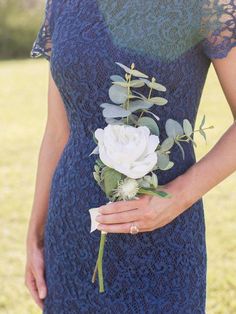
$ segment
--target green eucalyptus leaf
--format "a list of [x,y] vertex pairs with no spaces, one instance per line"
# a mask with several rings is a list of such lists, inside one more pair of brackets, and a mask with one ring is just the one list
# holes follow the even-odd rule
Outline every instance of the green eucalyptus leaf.
[[105,108],[110,106],[114,106],[114,104],[107,103],[104,103],[100,104],[100,107]]
[[157,164],[159,169],[164,170],[166,170],[164,169],[168,166],[169,162],[169,156],[168,154],[164,154],[164,153],[157,152],[158,158]]
[[96,164],[100,167],[105,167],[105,164],[100,160],[102,159],[98,158],[96,160]]
[[103,116],[106,118],[115,118],[126,117],[130,115],[131,113],[132,112],[121,107],[116,105],[111,105],[110,103],[110,105],[105,107],[103,110]]
[[125,72],[134,76],[139,77],[147,78],[149,77],[145,74],[135,69],[132,69],[123,64],[119,62],[114,62],[123,69],[125,70]]
[[141,187],[146,188],[150,188],[150,183],[148,181],[144,180],[142,180],[142,182],[141,180],[139,184],[140,186]]
[[187,137],[190,137],[192,135],[193,131],[193,129],[191,123],[190,124],[189,120],[185,119],[183,121],[183,126],[184,132]]
[[200,129],[202,129],[203,125],[204,127],[205,121],[205,115],[204,115],[200,125],[199,128]]
[[166,168],[162,170],[166,170],[165,171],[170,169],[174,166],[174,162],[170,161],[169,162]]
[[168,119],[166,122],[165,127],[166,132],[169,138],[170,137],[174,138],[179,135],[181,135],[179,136],[183,135],[183,129],[181,125],[176,121],[172,119]]
[[116,81],[118,82],[113,82],[114,85],[116,85],[128,88],[129,87],[137,88],[141,87],[145,85],[144,82],[143,82],[139,80],[133,80],[129,82],[124,81],[126,82],[122,82]]
[[199,131],[199,132],[204,138],[206,142],[206,133],[204,132],[205,131],[200,128]]
[[167,104],[168,100],[162,97],[153,97],[148,99],[151,103],[161,106]]
[[146,126],[150,129],[151,133],[159,136],[159,128],[155,120],[149,117],[142,117],[138,119],[137,124],[140,126]]
[[99,173],[100,169],[100,167],[96,164],[95,163],[94,168],[96,173]]
[[147,78],[149,77],[145,74],[135,69],[134,69],[132,70],[131,70],[130,74],[136,77]]
[[121,86],[113,85],[109,88],[109,96],[112,102],[116,104],[124,104],[128,97],[128,93],[127,88]]
[[136,124],[139,118],[137,115],[133,114],[129,115],[129,120],[131,124]]
[[174,144],[174,139],[171,137],[166,138],[162,143],[161,146],[161,151],[164,152],[169,151],[172,147]]
[[148,109],[152,107],[154,105],[152,104],[151,104],[148,102],[141,100],[137,100],[130,102],[129,106],[129,110],[133,112],[137,110],[144,109]]
[[104,178],[104,187],[107,198],[108,197],[110,196],[115,188],[117,188],[119,181],[122,179],[123,175],[115,170],[111,168],[108,167],[107,166],[103,172]]
[[185,153],[183,148],[181,144],[177,141],[174,142],[178,145],[178,146],[182,154],[183,159],[185,159]]
[[100,182],[100,177],[98,173],[97,172],[93,172],[93,176],[95,180],[95,181]]
[[157,188],[158,184],[158,180],[157,176],[153,171],[152,176],[152,185],[155,187],[153,188]]
[[166,91],[166,87],[161,84],[160,84],[156,82],[151,81],[146,79],[140,78],[140,80],[144,81],[148,87],[153,89],[159,91],[165,92]]
[[113,124],[119,125],[123,125],[124,124],[122,120],[122,119],[109,118],[105,118],[106,123],[108,124],[115,125]]
[[126,73],[130,74],[131,70],[130,68],[123,64],[119,62],[114,62],[123,69],[124,69]]
[[111,80],[115,82],[125,82],[125,79],[122,77],[118,75],[114,75],[110,76]]

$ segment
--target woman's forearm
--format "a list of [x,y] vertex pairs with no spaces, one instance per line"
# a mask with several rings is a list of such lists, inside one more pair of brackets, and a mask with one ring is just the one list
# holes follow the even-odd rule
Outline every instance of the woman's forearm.
[[35,190],[30,221],[28,231],[27,242],[33,245],[40,245],[43,238],[44,228],[45,221],[47,213],[49,196],[51,181],[56,165],[58,161],[66,143],[67,139],[65,135],[56,137],[54,134],[45,133],[41,145],[39,154],[37,171],[36,178]]
[[233,123],[229,128],[223,135],[216,144],[207,154],[191,167],[182,175],[181,175],[179,180],[184,183],[182,185],[185,191],[185,195],[187,195],[189,205],[190,205],[199,199],[210,190],[226,178],[236,170],[236,123]]

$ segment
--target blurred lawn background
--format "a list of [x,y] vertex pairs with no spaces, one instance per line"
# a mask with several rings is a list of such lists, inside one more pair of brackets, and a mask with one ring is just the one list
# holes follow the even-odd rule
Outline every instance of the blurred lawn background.
[[[0,247],[1,251],[0,268],[0,314],[33,314],[40,313],[31,300],[24,286],[25,240],[27,225],[32,203],[37,162],[40,143],[46,121],[47,109],[47,104],[46,100],[47,92],[48,62],[44,60],[20,60],[16,61],[0,61],[0,87],[1,91],[0,104],[1,109],[0,124],[1,166],[0,221],[1,225],[0,234]],[[208,259],[208,292],[207,305],[209,314],[231,314],[236,313],[236,213],[235,207],[236,199],[235,189],[236,174],[233,174],[204,197],[207,233]],[[196,135],[198,146],[196,152],[199,160],[213,145],[232,121],[231,114],[220,87],[213,69],[211,68],[199,111],[198,124],[204,112],[207,116],[207,125],[214,124],[215,128],[208,132],[208,145],[205,145],[201,137]]]
[[[47,109],[47,96],[48,62],[44,60],[0,60],[0,134],[0,143],[1,147],[0,162],[0,249],[1,253],[0,264],[0,314],[36,314],[41,313],[31,299],[24,285],[25,245],[25,240],[29,216],[31,210],[39,149],[46,121]],[[204,197],[206,223],[208,258],[207,313],[212,314],[236,314],[236,212],[235,208],[236,200],[235,188],[236,182],[236,174],[233,174]],[[18,2],[11,0],[0,0],[0,59],[10,58],[28,57],[30,48],[37,32],[41,19],[39,12],[42,8],[41,3],[34,0],[22,0]],[[228,106],[213,69],[211,67],[199,110],[197,125],[205,113],[207,117],[207,125],[215,125],[214,129],[208,132],[208,145],[204,143],[200,135],[196,135],[198,146],[196,150],[198,160],[210,150],[233,120]],[[24,44],[20,44],[24,37]]]

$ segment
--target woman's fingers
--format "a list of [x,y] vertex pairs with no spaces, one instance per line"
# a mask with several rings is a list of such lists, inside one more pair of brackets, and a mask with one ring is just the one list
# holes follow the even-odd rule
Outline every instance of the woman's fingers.
[[151,231],[151,228],[143,227],[142,228],[142,223],[139,221],[136,221],[127,223],[115,224],[99,224],[97,228],[99,230],[105,231],[109,233],[130,233],[130,228],[133,222],[137,227],[138,227],[139,231],[139,232],[150,231]]
[[102,214],[109,214],[127,211],[132,210],[145,206],[149,198],[142,196],[141,195],[139,199],[123,201],[112,202],[105,205],[100,206],[99,212]]
[[43,252],[40,248],[36,250],[31,250],[28,259],[26,266],[25,277],[25,282],[33,298],[38,306],[42,309],[43,307],[43,299],[45,299],[47,292],[46,284],[44,274],[44,261]]
[[44,277],[44,270],[42,266],[38,268],[35,273],[36,287],[37,285],[38,294],[40,299],[44,299],[46,296],[47,291],[46,289],[46,285]]
[[143,214],[143,210],[141,209],[134,209],[132,210],[109,214],[102,214],[96,217],[96,221],[103,224],[110,224],[114,223],[115,224],[120,223],[124,223],[134,221],[142,218]]
[[38,306],[42,309],[43,309],[43,302],[40,298],[38,292],[36,282],[36,280],[32,272],[28,270],[27,270],[25,282],[25,284],[27,287],[34,300]]

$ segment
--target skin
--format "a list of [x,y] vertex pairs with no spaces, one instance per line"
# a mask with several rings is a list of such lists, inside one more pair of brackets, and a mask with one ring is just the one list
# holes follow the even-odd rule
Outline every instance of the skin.
[[[236,125],[233,120],[233,124],[229,127],[209,153],[191,167],[183,174],[164,186],[166,190],[173,196],[168,199],[164,199],[154,196],[143,196],[136,200],[118,202],[100,206],[100,214],[97,220],[99,223],[98,229],[111,233],[129,233],[132,221],[138,226],[140,232],[147,232],[161,227],[171,222],[210,190],[226,178],[236,170],[236,144],[235,140],[236,136]],[[69,126],[62,99],[53,79],[49,71],[48,106],[48,115],[47,122],[41,146],[39,156],[35,192],[27,238],[27,259],[25,273],[25,283],[36,303],[42,308],[44,299],[47,293],[44,272],[43,245],[44,226],[47,213],[47,207],[51,180],[54,170],[69,136]],[[236,87],[235,83],[236,75],[236,48],[232,48],[226,58],[212,60],[215,69],[231,110],[233,119],[236,120]],[[217,167],[220,163],[221,167]]]

